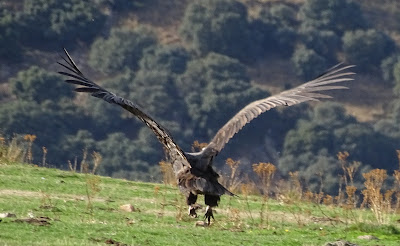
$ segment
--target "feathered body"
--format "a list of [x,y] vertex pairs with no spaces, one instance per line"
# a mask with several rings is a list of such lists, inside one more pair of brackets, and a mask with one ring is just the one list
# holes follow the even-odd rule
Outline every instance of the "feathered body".
[[189,208],[189,215],[197,217],[195,203],[199,194],[205,195],[205,203],[207,207],[205,216],[210,224],[210,218],[213,218],[212,207],[217,206],[221,196],[225,194],[234,195],[218,182],[219,176],[213,168],[212,164],[215,157],[223,148],[228,141],[249,122],[261,114],[271,109],[281,105],[290,106],[308,101],[318,101],[319,98],[330,98],[330,96],[319,93],[326,90],[345,89],[348,87],[337,85],[337,83],[353,80],[350,76],[355,73],[345,71],[354,66],[345,66],[337,65],[315,79],[297,87],[266,98],[255,101],[247,105],[233,117],[219,130],[211,141],[203,150],[194,153],[184,152],[174,141],[171,135],[159,124],[148,115],[137,105],[131,101],[118,96],[113,93],[106,90],[84,76],[65,49],[64,50],[67,58],[62,57],[66,64],[58,63],[69,71],[67,72],[58,72],[69,77],[65,82],[81,86],[74,90],[78,92],[88,93],[95,97],[102,99],[109,103],[118,105],[133,114],[151,129],[165,149],[168,160],[172,165],[181,192],[185,194]]

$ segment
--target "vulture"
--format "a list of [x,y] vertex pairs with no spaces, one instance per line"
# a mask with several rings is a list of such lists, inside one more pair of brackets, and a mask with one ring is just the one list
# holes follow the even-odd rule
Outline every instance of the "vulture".
[[195,205],[199,194],[204,195],[205,204],[207,205],[204,218],[210,225],[210,218],[214,219],[213,212],[213,208],[217,206],[220,200],[220,196],[226,194],[232,196],[235,195],[217,181],[219,176],[212,166],[213,160],[235,134],[239,131],[248,123],[263,113],[278,106],[290,106],[308,101],[317,101],[321,98],[332,98],[321,91],[340,89],[347,89],[347,87],[338,84],[344,82],[354,80],[351,78],[355,73],[348,70],[354,66],[350,65],[346,66],[339,64],[331,68],[316,78],[299,86],[265,98],[252,102],[243,108],[235,115],[221,128],[217,132],[208,145],[198,152],[185,152],[175,142],[169,132],[152,118],[136,104],[109,91],[100,86],[85,76],[79,69],[65,48],[63,49],[66,57],[61,56],[64,62],[56,62],[67,70],[58,73],[70,77],[64,81],[81,87],[73,89],[77,92],[88,93],[92,96],[99,98],[109,103],[118,105],[134,115],[151,129],[165,149],[166,157],[173,168],[180,191],[185,195],[188,207],[188,214],[193,217],[197,217],[196,209],[199,207]]

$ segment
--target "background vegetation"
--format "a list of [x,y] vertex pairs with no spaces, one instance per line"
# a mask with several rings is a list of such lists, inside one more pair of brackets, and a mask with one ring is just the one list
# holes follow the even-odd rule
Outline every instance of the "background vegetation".
[[[341,61],[357,65],[357,80],[349,85],[350,91],[333,93],[333,102],[305,105],[268,112],[238,134],[224,149],[215,164],[221,172],[227,172],[224,162],[228,156],[240,161],[243,174],[248,174],[252,164],[266,161],[275,163],[278,169],[276,177],[289,177],[289,172],[297,171],[307,190],[318,191],[321,185],[316,175],[320,172],[324,181],[323,192],[337,195],[340,164],[336,157],[338,152],[349,151],[348,162],[358,161],[363,171],[384,167],[391,175],[398,165],[396,149],[400,149],[400,61],[398,51],[400,27],[399,23],[400,7],[396,0],[386,0],[379,4],[374,1],[327,0],[281,1],[222,0],[204,1],[117,1],[95,0],[87,2],[73,0],[61,1],[2,0],[0,18],[0,135],[8,141],[27,142],[22,138],[27,134],[33,135],[30,162],[66,169],[69,163],[80,163],[87,153],[98,151],[103,157],[99,174],[138,180],[161,180],[158,163],[164,157],[161,145],[145,126],[121,110],[96,99],[74,94],[56,73],[60,68],[55,65],[63,46],[67,48],[83,71],[103,86],[142,105],[151,115],[168,128],[176,140],[188,152],[194,141],[207,142],[226,121],[248,102],[297,85]],[[361,174],[354,177],[356,185],[363,185],[363,178]]]

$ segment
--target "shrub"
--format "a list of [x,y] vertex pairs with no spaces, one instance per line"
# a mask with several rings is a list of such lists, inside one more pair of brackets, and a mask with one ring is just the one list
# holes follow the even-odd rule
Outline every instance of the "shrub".
[[147,70],[165,71],[170,72],[177,74],[183,73],[186,69],[186,64],[190,58],[190,54],[186,51],[184,47],[180,46],[172,45],[160,45],[146,53],[140,61],[140,68]]
[[294,65],[297,75],[307,80],[313,79],[321,73],[327,66],[327,62],[325,58],[317,54],[314,50],[303,47],[298,47],[294,53],[291,59]]
[[126,69],[136,70],[138,67],[138,63],[147,48],[151,47],[156,44],[156,37],[150,30],[143,27],[140,27],[133,30],[120,28],[112,29],[110,35],[107,39],[101,38],[98,39],[92,44],[89,57],[89,64],[95,68],[95,69],[103,71],[107,73],[112,73]]
[[216,130],[223,126],[230,117],[248,103],[263,96],[265,97],[269,94],[264,91],[256,89],[251,86],[249,77],[247,76],[246,69],[238,60],[214,53],[211,53],[203,58],[190,61],[186,71],[178,80],[178,86],[184,98],[192,124],[191,129],[194,129],[194,135],[198,137],[200,141],[207,141],[212,137]]
[[394,68],[396,64],[400,62],[400,56],[398,55],[392,55],[382,60],[380,67],[381,67],[382,78],[386,81],[390,83],[391,83],[395,80],[394,73]]
[[310,29],[326,30],[333,31],[340,36],[346,31],[349,30],[361,29],[366,27],[366,22],[362,14],[360,6],[356,3],[350,0],[307,0],[301,8],[300,11],[300,18],[302,21],[302,27],[307,29],[312,28]]
[[349,31],[345,33],[342,39],[343,41],[343,50],[348,61],[355,64],[363,69],[367,69],[376,66],[380,66],[382,59],[386,57],[393,51],[394,47],[394,43],[388,36],[381,32],[372,29],[364,31],[364,30]]
[[[64,43],[77,39],[86,42],[90,42],[102,27],[105,21],[105,15],[99,11],[99,6],[95,3],[77,0],[25,0],[23,6],[23,10],[21,14],[21,21],[24,23],[25,29],[23,37],[23,42],[27,45],[32,45],[42,46],[46,43],[46,48],[48,48],[49,41]],[[59,48],[60,44],[53,46]]]
[[[118,132],[109,134],[107,138],[97,143],[97,147],[103,156],[102,164],[99,168],[99,170],[102,175],[106,175],[114,177],[132,179],[136,180],[149,181],[154,173],[154,171],[151,167],[156,165],[162,158],[162,148],[158,145],[159,149],[155,148],[150,148],[148,147],[157,142],[157,138],[145,126],[144,134],[139,134],[139,140],[131,140],[122,133]],[[150,140],[150,142],[143,142],[143,138]],[[150,139],[142,136],[153,135]]]
[[21,26],[19,25],[18,20],[15,14],[6,10],[0,12],[0,56],[14,61],[19,59],[21,54],[21,49],[18,42],[20,35]]
[[243,60],[248,59],[249,43],[249,34],[247,10],[245,5],[235,0],[207,0],[203,1],[196,1],[189,4],[187,8],[180,28],[180,32],[184,40],[189,43],[192,49],[201,55],[205,55],[210,52],[215,52]]
[[265,8],[261,10],[257,19],[253,20],[250,24],[252,38],[251,42],[260,46],[261,53],[257,54],[260,56],[264,55],[267,51],[270,52],[278,53],[284,56],[287,56],[292,54],[297,36],[296,31],[297,20],[296,22],[296,14],[295,10],[287,5],[282,4],[272,5],[272,8]]
[[318,54],[322,56],[331,63],[336,63],[336,55],[337,51],[341,49],[341,39],[337,36],[335,32],[328,30],[306,29],[303,28],[300,32],[301,39],[307,48],[314,50]]
[[16,77],[11,79],[10,82],[11,93],[15,95],[19,100],[36,101],[34,102],[41,103],[48,99],[58,101],[64,97],[73,97],[73,92],[70,86],[63,82],[63,80],[60,76],[56,74],[45,70],[36,66],[32,66],[28,69],[19,72]]
[[[397,164],[395,146],[391,138],[385,136],[378,132],[375,132],[372,127],[367,124],[357,122],[355,118],[345,114],[344,108],[336,103],[324,103],[315,107],[310,119],[304,119],[299,121],[296,128],[289,131],[285,138],[283,154],[282,158],[286,158],[290,156],[300,156],[307,152],[313,155],[319,155],[322,153],[327,156],[332,156],[341,151],[348,151],[353,160],[360,161],[365,165],[370,165],[373,167],[379,167],[391,169]],[[281,165],[287,164],[291,167],[299,167],[302,169],[306,168],[314,162],[307,156],[308,160],[299,158],[299,162],[289,163],[285,162]]]

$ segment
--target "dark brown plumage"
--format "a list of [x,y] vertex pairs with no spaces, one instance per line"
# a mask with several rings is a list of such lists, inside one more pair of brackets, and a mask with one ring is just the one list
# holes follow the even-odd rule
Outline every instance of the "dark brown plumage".
[[81,86],[74,90],[78,92],[90,93],[92,96],[100,98],[109,103],[116,104],[122,107],[136,116],[152,130],[158,139],[163,145],[166,151],[167,158],[172,165],[181,192],[185,194],[189,208],[189,215],[197,217],[195,204],[199,193],[205,195],[205,203],[207,206],[205,217],[210,224],[210,218],[214,218],[212,208],[218,205],[221,195],[227,194],[234,195],[218,182],[219,175],[213,170],[212,165],[214,157],[220,152],[228,141],[249,122],[261,114],[271,109],[281,105],[291,106],[306,101],[318,101],[319,98],[329,98],[331,97],[317,92],[338,89],[346,89],[347,87],[336,85],[338,83],[353,80],[350,76],[355,73],[345,71],[354,66],[345,66],[337,65],[315,79],[299,86],[293,89],[287,90],[276,95],[252,102],[242,109],[223,126],[217,133],[211,141],[202,151],[193,153],[185,152],[176,144],[168,132],[134,103],[106,90],[84,76],[78,68],[66,50],[64,49],[67,58],[62,57],[66,64],[57,62],[69,72],[58,72],[69,77],[65,82]]

